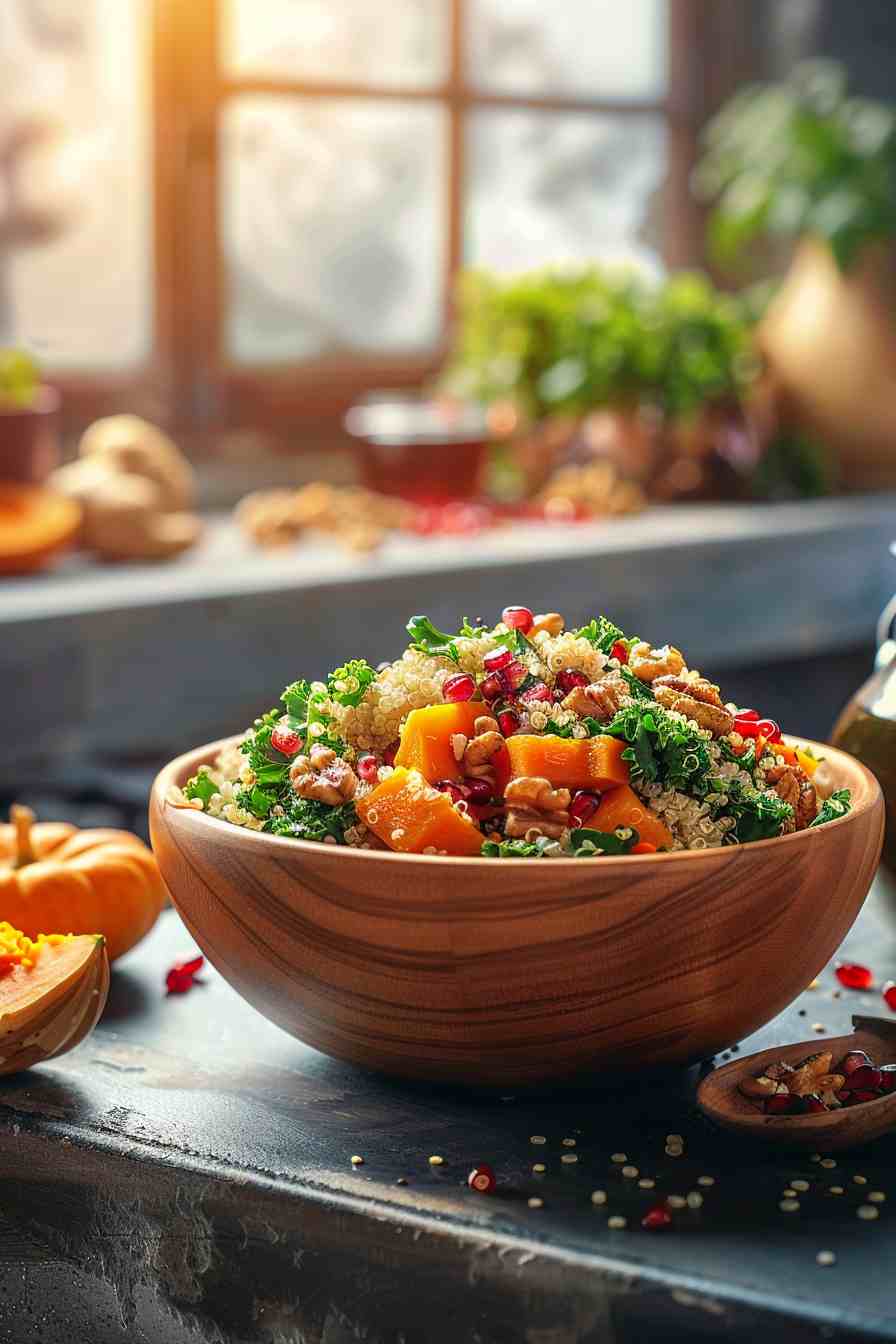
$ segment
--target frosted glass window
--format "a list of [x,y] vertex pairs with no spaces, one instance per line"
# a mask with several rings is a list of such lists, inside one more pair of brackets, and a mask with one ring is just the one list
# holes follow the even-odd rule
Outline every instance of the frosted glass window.
[[484,109],[474,113],[469,125],[465,254],[467,263],[506,272],[546,264],[600,260],[638,263],[655,270],[661,263],[662,188],[666,172],[665,126],[659,116],[611,116]]
[[136,365],[149,354],[152,319],[152,212],[149,85],[149,16],[147,0],[2,0],[0,7],[0,253],[0,343],[11,340],[30,344],[49,365],[66,369],[112,370]]
[[414,352],[434,345],[442,323],[441,299],[445,241],[444,154],[446,139],[443,110],[434,104],[291,98],[247,95],[232,100],[224,114],[222,144],[222,211],[229,298],[226,335],[231,356],[250,363],[310,358],[341,350]]
[[234,73],[324,80],[416,85],[437,83],[445,76],[448,45],[448,0],[228,0],[223,26],[224,64]]
[[659,99],[665,94],[667,57],[667,0],[552,0],[469,0],[466,36],[472,83],[483,90],[531,95],[573,95],[585,98]]

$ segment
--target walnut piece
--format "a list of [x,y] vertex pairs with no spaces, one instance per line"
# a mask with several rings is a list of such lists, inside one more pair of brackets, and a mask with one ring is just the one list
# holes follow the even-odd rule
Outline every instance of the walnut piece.
[[678,649],[668,645],[658,648],[654,648],[642,641],[632,649],[629,656],[629,667],[640,680],[650,683],[660,676],[667,675],[677,676],[685,667],[684,657]]
[[776,765],[766,770],[765,775],[766,784],[773,787],[778,796],[792,807],[794,816],[785,823],[785,833],[806,829],[817,816],[817,799],[815,787],[812,782],[799,766],[791,765]]
[[565,625],[564,618],[558,613],[553,612],[536,615],[531,629],[528,633],[530,638],[539,633],[544,632],[553,637],[559,636],[564,631]]
[[[659,686],[655,681],[653,689],[656,700],[665,708],[682,714],[716,737],[726,736],[734,727],[734,716],[722,706],[697,698],[689,692],[685,693],[668,684]],[[670,678],[671,681],[677,682],[678,678]]]
[[540,836],[556,839],[570,826],[569,810],[571,795],[569,789],[554,789],[549,780],[542,777],[520,777],[510,781],[505,790],[505,801],[507,808],[505,831],[509,837],[523,837],[530,841]]
[[584,717],[588,716],[596,718],[602,722],[607,722],[612,719],[622,705],[631,698],[629,688],[623,676],[617,672],[610,672],[595,682],[585,687],[576,687],[563,700],[562,707]]
[[[477,731],[476,735],[468,741],[463,753],[462,763],[465,773],[473,777],[483,777],[491,772],[493,759],[504,744],[505,740],[502,734],[494,729],[488,729],[484,731]],[[477,729],[482,719],[475,721]]]
[[301,798],[312,799],[333,806],[339,806],[354,797],[358,784],[357,776],[351,766],[331,749],[320,745],[313,745],[308,755],[298,755],[290,769],[290,779],[294,790]]

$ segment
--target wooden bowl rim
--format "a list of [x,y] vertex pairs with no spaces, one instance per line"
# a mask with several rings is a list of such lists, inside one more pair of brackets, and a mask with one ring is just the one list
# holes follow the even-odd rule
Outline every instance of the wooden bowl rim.
[[[493,866],[496,860],[483,856],[471,857],[398,853],[384,850],[366,850],[349,846],[328,846],[291,837],[283,837],[239,827],[195,809],[174,809],[184,817],[191,816],[222,829],[232,840],[239,836],[245,844],[277,848],[289,853],[320,856],[321,851],[337,849],[341,858],[351,862],[406,863],[410,861],[455,868],[459,865]],[[609,856],[602,858],[600,872],[606,873],[609,864],[624,871],[632,864],[665,864],[685,861],[700,862],[715,857],[747,851],[758,854],[771,846],[779,847],[783,862],[788,851],[784,847],[808,844],[813,832],[808,828],[802,831],[740,845],[652,854]],[[833,764],[842,763],[857,775],[864,788],[855,796],[849,813],[826,824],[825,831],[853,824],[883,802],[880,784],[872,772],[853,756],[836,748],[804,738],[790,738],[793,742],[824,754]],[[158,773],[151,795],[161,811],[169,806],[166,796],[171,785],[181,786],[204,764],[208,764],[225,748],[242,741],[243,733],[195,748],[174,759]],[[582,872],[582,859],[571,857],[545,860],[552,870]],[[533,862],[526,858],[501,859],[501,868],[519,869],[522,864],[530,871]]]

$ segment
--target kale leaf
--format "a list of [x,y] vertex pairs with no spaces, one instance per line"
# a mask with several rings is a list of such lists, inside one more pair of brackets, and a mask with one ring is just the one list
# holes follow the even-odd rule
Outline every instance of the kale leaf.
[[330,837],[340,844],[345,844],[345,831],[356,824],[357,817],[353,803],[349,802],[336,808],[313,799],[300,798],[294,794],[283,801],[284,814],[270,817],[263,828],[267,833],[320,842]]
[[575,857],[586,857],[627,854],[639,841],[639,833],[634,828],[621,827],[610,833],[603,832],[582,827],[571,832],[570,841]]
[[453,636],[439,630],[427,616],[419,615],[411,618],[407,623],[406,628],[411,637],[411,647],[417,651],[437,657],[446,657],[455,662],[459,662],[459,653],[453,641],[459,636]]
[[556,842],[543,836],[533,843],[529,843],[522,839],[514,839],[499,841],[485,841],[482,846],[481,851],[482,856],[496,858],[538,858],[545,857],[545,850]]
[[376,678],[377,674],[365,659],[351,659],[343,666],[333,671],[327,679],[327,686],[331,698],[343,706],[354,707],[360,703],[367,689]]
[[642,778],[649,783],[660,781],[665,787],[697,793],[703,792],[710,762],[706,737],[678,717],[674,717],[654,701],[640,700],[622,707],[608,724],[598,725],[596,720],[585,720],[590,732],[599,732],[622,739],[628,743],[622,757],[629,765],[632,779]]
[[585,638],[599,650],[607,655],[611,653],[614,644],[620,641],[630,645],[633,641],[627,639],[622,630],[604,616],[593,619],[585,626],[573,632],[577,638]]
[[821,825],[845,815],[851,810],[851,792],[847,789],[834,791],[823,803],[817,816],[810,824],[810,828]]
[[712,781],[712,791],[728,796],[729,801],[719,809],[718,815],[726,815],[734,818],[736,823],[733,834],[740,843],[775,837],[781,834],[785,822],[793,817],[793,808],[773,792],[742,785],[739,781],[731,779],[716,779]]
[[208,766],[201,766],[196,775],[189,779],[183,790],[186,797],[190,799],[200,799],[204,806],[208,805],[212,796],[219,791],[218,787],[210,777]]

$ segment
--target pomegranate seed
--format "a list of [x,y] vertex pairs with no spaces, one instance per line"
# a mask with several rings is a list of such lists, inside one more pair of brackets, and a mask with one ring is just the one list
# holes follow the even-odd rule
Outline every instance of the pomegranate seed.
[[795,1109],[796,1098],[789,1094],[776,1094],[765,1099],[764,1110],[770,1114],[787,1114],[791,1112]]
[[494,700],[506,695],[508,691],[507,683],[503,672],[499,671],[488,675],[479,686],[484,698],[488,701]]
[[848,1051],[835,1071],[843,1074],[847,1077],[860,1068],[872,1065],[872,1061],[868,1055],[863,1051],[858,1050]]
[[542,683],[537,683],[521,693],[520,699],[526,703],[537,702],[545,702],[550,703],[553,699],[552,693],[548,687]]
[[767,741],[773,743],[781,741],[782,736],[781,731],[778,725],[774,720],[768,719],[760,719],[756,724],[758,734],[766,738]]
[[497,719],[501,733],[506,737],[512,736],[518,729],[520,725],[520,719],[515,710],[509,708],[498,711]]
[[581,790],[576,793],[570,806],[569,811],[574,828],[583,826],[593,815],[599,805],[600,795],[591,791]]
[[846,1078],[844,1086],[847,1091],[867,1090],[876,1090],[881,1087],[882,1077],[880,1069],[872,1065],[865,1065],[851,1072]]
[[297,754],[302,743],[299,733],[285,725],[278,725],[272,730],[270,742],[273,747],[284,755],[293,756]]
[[450,703],[467,702],[474,696],[476,688],[474,677],[466,673],[458,673],[447,678],[441,687],[444,700]]
[[522,606],[509,606],[502,611],[502,621],[509,628],[519,629],[524,634],[530,630],[534,622],[534,613],[529,609]]
[[837,1098],[841,1103],[848,1104],[851,1100],[853,1094],[849,1091],[845,1089],[840,1089],[835,1094]]
[[558,688],[564,695],[569,693],[576,688],[587,686],[589,682],[588,677],[579,669],[566,668],[557,673],[556,683]]
[[483,1194],[490,1194],[496,1189],[496,1178],[493,1170],[488,1164],[478,1164],[469,1173],[467,1180],[469,1188]]
[[626,645],[621,641],[616,641],[612,647],[610,656],[617,659],[622,664],[628,664],[628,650]]
[[896,982],[889,981],[883,986],[882,996],[886,1004],[892,1011],[896,1012]]
[[204,958],[201,954],[182,963],[175,963],[175,968],[194,975],[202,969],[204,965]]
[[517,690],[526,680],[529,675],[528,671],[522,663],[517,660],[512,660],[503,670],[501,674],[505,679],[507,685],[511,691]]
[[880,1070],[882,1077],[882,1090],[886,1095],[896,1091],[896,1065],[881,1066]]
[[501,670],[507,667],[513,660],[513,652],[508,648],[503,647],[491,651],[484,656],[483,660],[483,664],[487,671],[491,672]]
[[400,743],[397,741],[383,751],[383,760],[385,765],[390,766],[394,766],[396,756]]
[[463,788],[469,801],[477,804],[490,802],[493,792],[493,787],[487,780],[478,778],[469,778],[464,780]]
[[361,779],[366,782],[371,783],[376,782],[378,773],[378,763],[375,757],[369,753],[360,757],[357,762],[357,771]]
[[853,1091],[849,1093],[849,1099],[846,1105],[852,1105],[861,1104],[879,1099],[882,1093],[878,1091],[867,1089]]
[[453,781],[447,780],[440,780],[434,786],[437,790],[448,795],[451,799],[452,803],[456,803],[467,800],[467,790],[462,786]]
[[810,1094],[801,1098],[800,1097],[801,1109],[804,1113],[814,1113],[827,1112],[828,1108],[822,1099],[818,1094]]
[[658,1205],[648,1211],[642,1220],[641,1226],[649,1230],[655,1230],[669,1226],[672,1222],[672,1217],[668,1210],[662,1205]]
[[856,990],[866,990],[872,987],[873,977],[871,970],[865,966],[857,963],[838,963],[835,969],[835,974],[839,982],[845,987]]
[[735,729],[742,737],[749,738],[755,738],[759,736],[758,724],[751,720],[743,720],[735,717]]
[[183,963],[175,963],[167,972],[165,980],[167,990],[169,994],[183,994],[188,992],[193,986],[195,982],[194,977],[195,971],[200,969],[203,964],[203,958],[199,957]]

